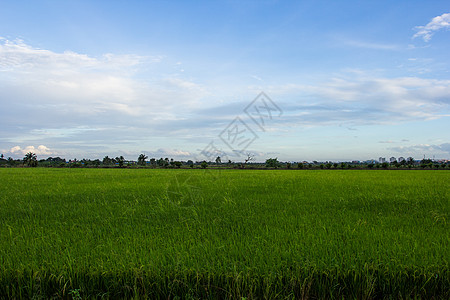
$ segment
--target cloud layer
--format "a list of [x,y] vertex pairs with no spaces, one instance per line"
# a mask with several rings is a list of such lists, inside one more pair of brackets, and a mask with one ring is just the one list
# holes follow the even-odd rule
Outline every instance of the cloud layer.
[[292,97],[292,95],[298,95],[297,99],[284,104],[286,114],[294,120],[297,119],[299,124],[315,126],[347,123],[355,125],[392,124],[408,121],[427,120],[450,116],[450,80],[444,80],[426,79],[414,77],[387,78],[373,77],[367,74],[359,74],[355,76],[347,74],[313,86],[292,84],[272,89],[271,94],[278,94],[283,98]]
[[388,149],[395,151],[399,153],[425,153],[430,154],[430,153],[438,155],[446,155],[446,156],[450,155],[450,143],[443,143],[438,145],[432,144],[422,144],[407,146],[392,147]]
[[[280,85],[250,86],[229,87],[228,94],[217,95],[214,88],[191,78],[183,77],[170,71],[177,63],[171,65],[159,56],[152,57],[106,54],[99,57],[94,57],[69,51],[61,53],[35,48],[19,40],[14,41],[0,39],[0,146],[3,152],[18,156],[30,151],[42,156],[72,155],[96,158],[108,155],[126,154],[132,158],[143,152],[159,157],[185,158],[197,154],[196,149],[202,149],[213,139],[238,115],[243,115],[243,110],[262,89],[284,110],[283,117],[271,124],[267,131],[276,133],[293,132],[302,127],[343,126],[351,127],[379,124],[394,124],[402,122],[442,118],[450,116],[450,80],[414,77],[387,77],[368,71],[354,71],[340,72],[313,84],[300,84],[294,81]],[[235,94],[246,94],[254,96],[236,101],[217,101]],[[436,27],[426,25],[430,34]],[[260,149],[261,153],[268,153],[271,149]]]

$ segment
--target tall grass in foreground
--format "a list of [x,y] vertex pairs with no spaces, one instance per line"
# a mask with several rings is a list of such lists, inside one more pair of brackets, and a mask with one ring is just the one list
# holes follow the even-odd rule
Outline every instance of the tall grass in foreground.
[[199,298],[377,298],[381,297],[400,298],[450,298],[449,253],[450,171],[290,171],[210,170],[44,169],[0,169],[0,297],[17,298],[43,297],[72,298],[82,297]]

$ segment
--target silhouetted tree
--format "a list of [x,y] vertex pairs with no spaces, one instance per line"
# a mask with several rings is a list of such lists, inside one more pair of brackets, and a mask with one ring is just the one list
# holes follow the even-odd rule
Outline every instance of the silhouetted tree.
[[37,157],[35,153],[29,152],[24,156],[23,160],[24,164],[25,164],[29,167],[37,167]]
[[246,165],[248,162],[253,160],[254,159],[254,155],[250,153],[247,153],[247,158],[245,160],[244,164]]
[[140,154],[138,158],[138,164],[142,166],[145,166],[146,162],[146,159],[149,157],[144,154]]

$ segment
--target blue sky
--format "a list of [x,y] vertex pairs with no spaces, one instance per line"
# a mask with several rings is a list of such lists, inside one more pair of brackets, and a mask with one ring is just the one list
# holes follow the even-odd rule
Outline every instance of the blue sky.
[[[450,158],[450,6],[447,1],[129,1],[0,1],[0,153],[17,158],[29,151],[37,153],[39,158],[58,156],[81,159],[123,155],[128,159],[136,159],[141,152],[153,157],[172,157],[176,159],[202,159],[206,156],[219,154],[234,161],[240,161],[249,152],[259,161],[275,156],[284,161],[317,160],[363,160],[389,156]],[[246,135],[239,141],[251,141],[238,143],[232,132]],[[256,120],[264,120],[264,126],[258,126]]]

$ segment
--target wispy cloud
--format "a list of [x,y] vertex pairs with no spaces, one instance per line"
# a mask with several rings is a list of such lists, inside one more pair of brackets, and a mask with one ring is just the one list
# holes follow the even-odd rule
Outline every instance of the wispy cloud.
[[434,17],[429,23],[424,26],[418,26],[414,27],[419,31],[415,34],[414,34],[413,38],[422,37],[425,42],[429,42],[436,31],[443,29],[449,29],[450,27],[450,13],[445,13],[441,15]]
[[393,44],[377,43],[364,41],[352,40],[343,40],[343,43],[348,46],[360,48],[370,49],[377,50],[398,50],[402,48],[398,45]]
[[173,149],[159,148],[159,149],[152,151],[153,150],[147,151],[142,151],[152,157],[158,158],[175,157],[179,158],[181,157],[187,159],[192,156],[191,152],[185,150]]

